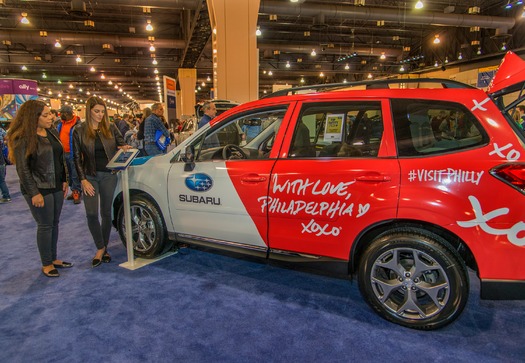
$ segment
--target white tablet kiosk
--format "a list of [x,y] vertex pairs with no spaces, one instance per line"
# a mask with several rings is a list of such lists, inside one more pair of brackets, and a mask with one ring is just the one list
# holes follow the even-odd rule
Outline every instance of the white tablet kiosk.
[[119,149],[117,153],[114,156],[109,162],[106,167],[113,170],[121,170],[126,169],[137,155],[140,151],[137,149],[129,149],[127,150]]

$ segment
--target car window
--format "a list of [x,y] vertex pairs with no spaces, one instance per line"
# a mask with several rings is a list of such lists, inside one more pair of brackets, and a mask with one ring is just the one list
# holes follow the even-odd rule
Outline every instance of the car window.
[[462,105],[449,102],[437,101],[396,99],[391,101],[396,139],[399,156],[415,156],[449,152],[486,144],[488,140],[488,136],[477,119]]
[[380,102],[367,102],[356,102],[324,103],[307,104],[302,109],[295,129],[289,153],[289,158],[316,157],[377,157],[383,133],[383,121]]
[[232,145],[242,148],[242,150],[246,155],[246,159],[267,159],[273,146],[273,142],[287,110],[287,105],[283,107],[273,107],[268,109],[258,110],[243,113],[237,117],[233,116],[226,121],[211,129],[204,135],[192,142],[198,156],[197,160],[202,161],[220,159],[223,157],[222,152],[225,146]]

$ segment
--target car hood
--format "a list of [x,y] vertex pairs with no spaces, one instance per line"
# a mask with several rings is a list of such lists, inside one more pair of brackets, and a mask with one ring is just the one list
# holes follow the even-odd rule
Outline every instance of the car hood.
[[494,97],[498,96],[504,93],[514,92],[522,88],[525,81],[525,61],[513,52],[509,51],[503,58],[495,75],[488,86],[487,93]]

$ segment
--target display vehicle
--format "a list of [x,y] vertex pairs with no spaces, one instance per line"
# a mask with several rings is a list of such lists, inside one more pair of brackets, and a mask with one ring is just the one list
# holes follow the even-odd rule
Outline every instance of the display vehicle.
[[[276,95],[240,105],[221,114],[165,155],[135,159],[129,169],[133,247],[136,256],[155,257],[169,249],[173,243],[184,243],[229,250],[271,259],[302,262],[328,263],[343,266],[350,279],[356,277],[363,297],[376,312],[389,321],[411,328],[430,330],[445,326],[459,317],[469,297],[469,269],[475,271],[481,282],[481,297],[488,299],[525,299],[525,155],[523,130],[513,117],[516,106],[525,100],[525,61],[510,51],[504,58],[487,91],[449,80],[425,79],[386,80],[315,87],[288,90]],[[117,189],[113,203],[114,222],[124,242],[125,229],[121,190]],[[238,126],[247,120],[261,126],[259,134],[244,145],[238,133]]]

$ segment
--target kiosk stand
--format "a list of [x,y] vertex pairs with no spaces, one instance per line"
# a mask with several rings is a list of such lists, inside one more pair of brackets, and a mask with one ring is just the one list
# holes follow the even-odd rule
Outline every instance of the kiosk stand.
[[124,217],[125,227],[125,232],[127,255],[128,261],[120,264],[119,266],[132,270],[148,265],[161,259],[175,254],[175,252],[166,253],[159,257],[154,259],[134,259],[132,232],[132,226],[130,210],[129,184],[128,179],[128,167],[140,151],[137,149],[130,149],[126,150],[120,149],[110,161],[107,166],[108,169],[119,171],[121,174],[121,185],[123,196]]

